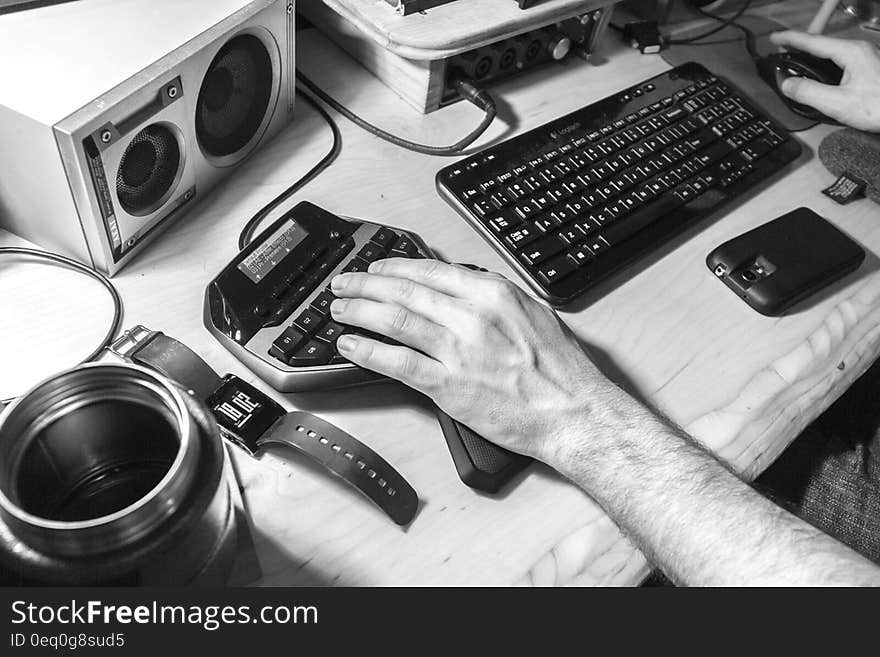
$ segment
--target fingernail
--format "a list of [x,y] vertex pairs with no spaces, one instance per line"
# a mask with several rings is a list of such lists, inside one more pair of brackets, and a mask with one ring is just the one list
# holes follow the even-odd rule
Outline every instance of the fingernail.
[[383,260],[375,261],[368,266],[368,273],[378,273],[382,271],[383,265]]
[[345,289],[348,283],[347,276],[344,274],[339,274],[332,279],[331,284],[331,289],[338,291],[341,291]]
[[349,303],[347,299],[335,299],[331,304],[331,313],[335,315],[342,314],[344,313],[348,304]]
[[792,78],[786,78],[781,82],[780,89],[785,93],[791,91],[794,83]]
[[340,353],[349,352],[349,353],[353,351],[355,347],[356,343],[356,339],[348,335],[342,335],[337,341],[337,348]]

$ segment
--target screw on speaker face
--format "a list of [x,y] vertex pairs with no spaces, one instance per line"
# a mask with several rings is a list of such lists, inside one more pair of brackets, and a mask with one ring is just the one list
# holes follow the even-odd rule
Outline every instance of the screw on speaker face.
[[112,140],[112,134],[109,130],[105,130],[101,133],[100,138],[103,143],[108,143]]
[[174,85],[169,85],[166,90],[166,92],[169,98],[175,98],[178,94],[178,90],[176,86]]
[[292,4],[288,4],[290,5],[287,5],[287,13],[292,15],[294,8]]
[[185,193],[184,198],[184,200],[190,200],[193,196],[193,192],[190,190],[189,190]]

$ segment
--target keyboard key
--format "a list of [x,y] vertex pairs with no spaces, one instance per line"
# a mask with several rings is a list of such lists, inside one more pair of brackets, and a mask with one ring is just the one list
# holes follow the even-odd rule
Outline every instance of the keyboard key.
[[412,257],[418,254],[418,248],[411,238],[404,236],[398,239],[392,247],[392,251],[403,255],[397,257]]
[[294,320],[293,324],[303,332],[307,334],[313,333],[324,320],[324,316],[312,309],[306,309]]
[[369,264],[365,261],[357,257],[355,257],[342,269],[342,273],[356,272],[366,272],[368,268]]
[[301,332],[293,327],[289,327],[274,341],[268,354],[286,363],[303,343],[306,341],[306,336]]
[[538,272],[539,279],[547,285],[555,283],[576,270],[577,266],[573,261],[566,256],[562,256],[554,259],[538,268]]
[[495,212],[496,208],[489,199],[484,198],[474,202],[471,206],[476,214],[481,218],[489,216]]
[[338,337],[345,331],[343,326],[331,320],[326,323],[315,335],[316,339],[335,344]]
[[538,238],[541,234],[534,227],[530,227],[527,225],[516,229],[509,234],[504,239],[508,246],[513,249],[520,249],[530,242]]
[[318,366],[328,364],[332,354],[331,348],[328,343],[316,340],[310,340],[307,344],[299,349],[289,360],[289,365],[296,367]]
[[583,246],[578,246],[567,251],[566,255],[575,265],[579,267],[584,265],[594,258],[593,253],[587,248]]
[[357,256],[366,262],[371,263],[383,257],[384,255],[384,250],[377,245],[370,243],[368,243],[362,247]]
[[371,237],[370,241],[382,248],[385,249],[389,248],[399,237],[397,233],[386,227],[382,227]]
[[492,218],[489,222],[490,229],[497,235],[503,235],[508,233],[515,226],[522,223],[520,219],[509,213]]
[[326,315],[330,313],[330,306],[337,297],[332,292],[325,290],[314,299],[311,303],[311,308],[321,314]]
[[553,256],[560,252],[565,248],[566,244],[558,235],[552,234],[530,243],[522,252],[520,257],[524,263],[530,266],[534,266]]

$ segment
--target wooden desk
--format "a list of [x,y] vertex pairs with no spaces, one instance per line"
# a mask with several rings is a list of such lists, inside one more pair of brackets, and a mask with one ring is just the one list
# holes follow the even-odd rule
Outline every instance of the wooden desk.
[[[704,256],[717,244],[801,204],[810,205],[874,252],[880,252],[880,209],[866,200],[842,208],[819,193],[833,178],[810,154],[830,128],[820,127],[801,135],[808,154],[778,183],[660,252],[640,271],[617,278],[562,315],[579,336],[595,347],[601,365],[750,478],[767,466],[802,429],[848,387],[880,352],[880,275],[873,254],[860,271],[810,307],[782,319],[763,318],[734,297],[705,269]],[[420,494],[421,510],[409,529],[401,530],[357,495],[293,453],[277,451],[257,459],[237,458],[266,585],[633,584],[648,572],[647,563],[587,496],[543,466],[532,467],[509,492],[497,498],[474,493],[459,482],[429,403],[396,383],[386,383],[344,391],[289,395],[283,401],[288,407],[316,412],[371,445],[407,477]],[[238,231],[251,214],[306,170],[329,148],[329,131],[311,109],[301,103],[293,124],[114,279],[125,301],[125,326],[141,323],[184,340],[221,372],[231,371],[265,389],[259,381],[211,338],[200,322],[204,284],[235,254]],[[446,258],[513,273],[434,191],[434,173],[447,161],[401,150],[340,119],[344,145],[340,159],[298,195],[338,213],[372,219],[416,230]],[[98,285],[65,272],[4,259],[0,266],[0,398],[9,396],[87,351],[104,330],[111,310]],[[495,89],[501,104],[500,118],[480,144],[535,126],[668,68],[658,56],[642,56],[609,38],[603,64],[569,61],[551,75],[530,75]],[[449,143],[480,118],[475,109],[462,103],[422,117],[320,37],[302,33],[297,60],[309,75],[352,110],[405,136],[432,143]],[[16,237],[0,232],[0,245],[21,243]]]

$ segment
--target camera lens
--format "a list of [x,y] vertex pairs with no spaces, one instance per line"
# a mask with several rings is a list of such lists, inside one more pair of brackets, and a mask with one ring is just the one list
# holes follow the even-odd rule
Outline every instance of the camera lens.
[[754,282],[758,280],[758,276],[753,270],[749,269],[750,270],[745,270],[742,274],[743,279],[749,282]]

